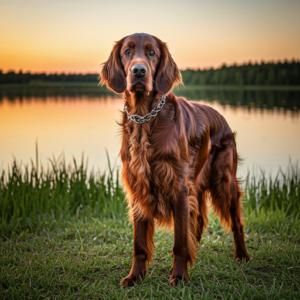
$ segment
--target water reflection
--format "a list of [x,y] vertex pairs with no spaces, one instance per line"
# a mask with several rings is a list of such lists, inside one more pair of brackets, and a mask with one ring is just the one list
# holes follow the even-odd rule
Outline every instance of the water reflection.
[[176,92],[176,94],[184,97],[190,100],[198,100],[200,99],[209,102],[217,101],[220,104],[224,106],[229,105],[234,108],[235,107],[246,107],[249,109],[255,108],[271,110],[272,111],[275,109],[283,109],[283,111],[291,111],[293,116],[298,117],[300,109],[300,91],[294,90],[244,90],[240,89],[232,90],[223,90],[215,89],[217,90],[189,89],[181,89]]
[[[48,157],[52,157],[52,153],[57,157],[63,150],[67,161],[71,161],[73,155],[79,160],[83,150],[89,159],[89,167],[104,170],[108,164],[105,151],[107,147],[112,162],[121,165],[118,156],[120,146],[119,127],[115,121],[120,119],[119,110],[123,109],[123,99],[108,93],[100,93],[93,89],[81,89],[77,90],[43,89],[36,90],[24,89],[0,92],[0,166],[7,167],[12,161],[12,155],[26,163],[30,163],[30,158],[34,156],[36,138],[38,139],[41,162],[46,166]],[[238,151],[244,159],[244,163],[239,169],[238,176],[246,177],[248,169],[259,171],[259,165],[268,172],[276,173],[279,166],[286,168],[289,157],[293,160],[300,160],[300,141],[299,137],[300,127],[299,113],[300,91],[269,91],[213,90],[178,90],[175,94],[184,96],[190,100],[197,100],[218,110],[227,120],[231,128],[238,133],[237,139]]]
[[[251,90],[237,89],[213,89],[182,88],[174,90],[174,93],[179,96],[185,97],[186,99],[198,101],[199,99],[209,102],[217,101],[221,106],[229,105],[233,108],[238,107],[246,107],[249,109],[255,108],[271,110],[278,109],[283,109],[283,111],[291,111],[293,116],[298,117],[300,109],[300,90],[259,90],[255,89]],[[90,100],[109,97],[114,98],[120,98],[120,95],[116,95],[112,92],[104,88],[97,86],[88,88],[74,85],[75,86],[62,86],[43,88],[45,87],[23,88],[0,89],[0,103],[5,99],[11,102],[16,102],[31,101],[36,98],[40,98],[44,100],[50,97],[54,99],[58,97],[61,99],[73,99],[90,98]]]
[[33,101],[37,98],[45,101],[50,98],[55,99],[59,98],[62,101],[68,99],[68,100],[72,99],[76,100],[84,98],[96,99],[109,97],[120,98],[121,96],[115,94],[111,91],[96,85],[91,87],[82,86],[84,87],[73,85],[75,86],[63,86],[45,87],[35,87],[31,88],[27,87],[22,87],[0,88],[0,105],[5,99],[13,103],[16,102]]

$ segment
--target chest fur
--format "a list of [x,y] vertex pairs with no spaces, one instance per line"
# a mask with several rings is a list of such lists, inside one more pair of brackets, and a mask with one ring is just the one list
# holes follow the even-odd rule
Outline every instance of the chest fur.
[[132,214],[136,216],[150,216],[156,218],[162,225],[171,222],[172,215],[171,210],[174,187],[175,178],[172,165],[163,159],[158,159],[157,154],[160,149],[157,149],[152,135],[150,123],[139,126],[135,126],[129,131],[127,143],[127,156],[123,163],[122,177],[125,184],[128,199]]

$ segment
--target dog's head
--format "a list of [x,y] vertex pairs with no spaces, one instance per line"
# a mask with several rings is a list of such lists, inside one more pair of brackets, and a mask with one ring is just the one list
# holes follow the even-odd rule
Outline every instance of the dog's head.
[[172,90],[173,86],[182,82],[180,72],[169,51],[166,44],[154,36],[142,33],[137,33],[123,38],[115,44],[108,59],[103,65],[100,75],[101,79],[100,83],[105,85],[116,93],[123,93],[126,89],[132,93],[148,93],[154,90],[161,94],[166,94]]

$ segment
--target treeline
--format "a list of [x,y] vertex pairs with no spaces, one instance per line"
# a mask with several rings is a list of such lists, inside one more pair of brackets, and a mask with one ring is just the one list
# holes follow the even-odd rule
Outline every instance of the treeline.
[[63,73],[59,74],[55,73],[51,74],[41,73],[34,73],[28,72],[24,73],[21,71],[17,72],[13,71],[8,71],[7,73],[3,73],[0,69],[0,84],[11,83],[21,83],[40,82],[95,82],[99,82],[99,74],[67,74]]
[[212,69],[196,70],[188,69],[181,72],[185,85],[300,85],[300,61],[293,60],[289,62],[286,59],[284,62],[280,62],[275,63],[271,62],[266,63],[262,61],[260,64],[255,63],[255,64],[250,63],[241,65],[226,66],[225,64],[220,68],[216,69],[210,68]]
[[[224,64],[221,68],[215,69],[211,68],[209,69],[197,70],[189,69],[181,71],[183,79],[184,85],[300,85],[300,61],[293,60],[289,61],[285,60],[284,62],[270,62],[266,63],[262,61],[260,64],[256,63],[254,64],[250,63],[241,65],[235,65],[227,66]],[[4,73],[0,70],[0,84],[11,83],[29,83],[34,81],[51,82],[99,82],[99,74],[67,74],[63,73],[59,74],[33,73],[27,72],[27,73],[11,71]]]

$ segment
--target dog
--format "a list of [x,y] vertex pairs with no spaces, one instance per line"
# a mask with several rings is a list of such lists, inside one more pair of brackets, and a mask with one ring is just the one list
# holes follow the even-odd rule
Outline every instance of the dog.
[[134,227],[133,262],[129,275],[121,280],[120,285],[125,287],[141,282],[153,257],[155,225],[174,229],[173,262],[169,284],[176,286],[180,280],[189,281],[188,262],[192,268],[196,258],[196,248],[208,223],[208,205],[210,201],[222,225],[233,232],[235,247],[234,259],[240,262],[251,258],[247,251],[244,239],[244,222],[241,199],[242,193],[236,174],[238,159],[234,132],[232,132],[225,119],[213,108],[175,96],[172,92],[174,86],[182,83],[181,74],[165,43],[156,37],[145,33],[136,33],[123,38],[115,44],[107,61],[103,63],[100,75],[100,82],[116,93],[122,93],[125,101],[124,111],[122,113],[121,129],[122,143],[120,154],[123,166],[121,175],[129,206],[129,214]]

